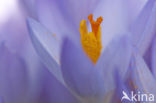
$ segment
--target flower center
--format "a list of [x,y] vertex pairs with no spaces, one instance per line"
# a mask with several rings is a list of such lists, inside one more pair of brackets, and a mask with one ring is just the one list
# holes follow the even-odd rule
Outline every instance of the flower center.
[[101,54],[102,47],[101,38],[101,28],[100,24],[102,23],[103,19],[102,17],[97,18],[97,19],[95,22],[93,19],[93,14],[92,14],[88,16],[88,18],[90,22],[92,28],[92,32],[88,32],[87,27],[86,20],[82,20],[80,24],[80,27],[81,41],[83,49],[88,56],[93,62],[95,65],[97,61]]

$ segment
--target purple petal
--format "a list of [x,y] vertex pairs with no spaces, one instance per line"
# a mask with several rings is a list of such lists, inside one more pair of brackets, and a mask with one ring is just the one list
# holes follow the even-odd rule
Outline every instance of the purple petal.
[[94,103],[99,101],[102,99],[103,95],[104,91],[103,93],[104,82],[102,77],[100,73],[97,69],[95,69],[93,64],[90,59],[86,56],[81,47],[73,44],[74,43],[67,39],[66,38],[63,44],[63,47],[61,55],[61,67],[64,79],[65,79],[65,81],[71,90],[72,90],[76,93],[83,99],[86,101],[84,102]]
[[59,2],[55,0],[39,0],[37,3],[37,7],[38,17],[39,21],[50,30],[50,31],[58,36],[58,38],[62,38],[66,32],[68,34],[74,33],[71,36],[75,34],[76,34],[79,29],[76,30],[76,29],[66,17],[68,17],[68,16],[64,11],[65,8],[60,7]]
[[114,76],[113,74],[115,69],[118,68],[119,74],[121,77],[122,78],[124,77],[128,67],[131,55],[132,47],[130,42],[127,36],[123,36],[119,37],[113,40],[112,41],[105,49],[98,61],[96,65],[96,68],[100,71],[102,72],[104,80],[105,86],[104,84],[105,92],[107,92],[115,88],[114,80]]
[[149,0],[141,13],[136,21],[132,26],[131,31],[133,35],[132,38],[134,45],[136,45],[138,47],[141,54],[142,56],[148,48],[151,42],[156,31],[155,29],[156,27],[156,4],[155,0]]
[[23,10],[21,11],[25,13],[23,14],[27,14],[32,17],[36,17],[36,14],[34,6],[35,6],[35,1],[38,1],[36,0],[17,0],[18,4],[18,6],[21,8],[18,8]]
[[153,43],[154,45],[153,41],[154,43],[153,39],[151,44],[152,45],[150,45],[145,53],[144,52],[143,58],[147,65],[150,70],[152,70],[152,60],[153,56],[152,51],[153,53],[152,49],[153,51]]
[[28,75],[27,68],[23,59],[19,58],[18,55],[11,53],[3,44],[1,45],[0,46],[0,94],[5,102],[6,103],[23,103],[26,98],[28,89]]
[[101,23],[102,29],[102,43],[104,48],[105,48],[107,44],[111,41],[113,37],[119,34],[121,34],[121,32],[125,32],[127,30],[128,24],[127,17],[125,9],[125,3],[124,5],[123,0],[115,0],[117,1],[111,0],[101,0],[99,4],[96,9],[95,9],[93,13],[94,13],[95,17],[96,18],[100,16],[104,17],[102,18],[104,19],[102,25]]
[[[4,41],[7,43],[8,48],[18,52],[19,53],[23,52],[24,49],[25,51],[28,42],[28,38],[27,31],[25,24],[25,17],[23,15],[19,14],[17,14],[21,16],[16,16],[16,17],[12,15],[8,18],[7,22],[3,23],[0,23],[0,40],[1,42]],[[15,15],[17,15],[16,13]]]
[[[69,33],[71,31],[78,31],[79,29],[79,25],[81,20],[87,17],[95,7],[97,3],[100,0],[81,0],[77,1],[67,0],[66,1],[62,0],[45,0],[47,1],[40,0],[39,2],[38,0],[37,7],[39,19],[48,29],[53,30],[51,31],[57,34],[60,34],[60,32],[65,32]],[[73,34],[71,35],[76,35],[74,34]],[[61,27],[61,31],[60,29]]]
[[35,103],[78,103],[76,98],[72,95],[68,89],[61,84],[49,71],[42,66],[40,69],[38,82],[35,87],[36,89],[36,94],[33,95],[37,97],[35,99]]
[[[76,1],[70,0],[66,0],[65,3],[60,2],[60,4],[62,8],[62,9],[67,8],[65,9],[67,14],[71,17],[73,18],[68,18],[73,21],[71,22],[75,22],[72,24],[76,25],[76,27],[79,31],[79,25],[82,19],[87,19],[87,16],[94,11],[94,10],[99,3],[100,0],[82,0]],[[70,9],[69,7],[70,5]]]
[[128,0],[130,1],[121,0],[123,1],[126,12],[126,14],[129,14],[127,15],[128,21],[131,25],[132,21],[133,23],[135,19],[136,20],[137,17],[140,13],[147,2],[149,0]]
[[[113,102],[116,98],[116,101],[121,101],[121,100],[123,96],[123,92],[125,92],[130,98],[129,93],[130,91],[128,89],[125,84],[124,79],[126,78],[122,79],[122,78],[119,74],[118,70],[116,70],[114,74],[114,76],[116,88],[114,96],[114,99],[112,99]],[[133,103],[126,100],[122,100],[122,102],[131,103]]]
[[133,83],[137,90],[143,93],[148,93],[156,95],[156,86],[155,88],[156,83],[155,79],[151,72],[145,63],[142,57],[136,52],[137,53],[133,53],[133,56],[131,62],[131,69],[130,67],[132,74],[132,79]]
[[153,42],[151,53],[152,57],[151,55],[151,61],[150,61],[152,66],[151,69],[152,67],[152,72],[155,77],[156,77],[156,36]]
[[1,96],[0,98],[0,103],[3,103]]
[[61,72],[59,64],[60,63],[59,60],[60,46],[60,42],[55,35],[54,35],[45,28],[40,24],[36,21],[32,19],[28,19],[28,21],[27,21],[30,34],[30,36],[32,40],[34,46],[37,52],[45,64],[48,68],[49,70],[60,82],[64,84],[64,83]]
[[0,23],[0,41],[5,41],[6,46],[7,44],[8,49],[9,49],[15,52],[23,58],[25,59],[25,60],[28,64],[31,71],[36,72],[34,71],[35,69],[33,68],[37,68],[37,63],[39,60],[38,56],[35,50],[34,49],[34,48],[30,39],[25,20],[25,15],[23,15],[23,12],[17,12],[19,13],[14,13],[8,17],[8,18],[7,22],[3,23]]

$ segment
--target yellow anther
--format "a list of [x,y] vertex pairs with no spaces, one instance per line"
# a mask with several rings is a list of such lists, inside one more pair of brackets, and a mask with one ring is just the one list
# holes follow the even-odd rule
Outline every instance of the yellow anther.
[[92,28],[92,32],[88,32],[86,21],[87,20],[82,20],[80,24],[80,28],[81,40],[82,46],[84,50],[88,56],[93,62],[95,65],[97,61],[101,54],[102,45],[101,40],[101,28],[100,24],[102,23],[103,19],[102,17],[97,18],[97,19],[95,22],[93,19],[93,14],[92,14],[88,16],[88,18],[90,22]]

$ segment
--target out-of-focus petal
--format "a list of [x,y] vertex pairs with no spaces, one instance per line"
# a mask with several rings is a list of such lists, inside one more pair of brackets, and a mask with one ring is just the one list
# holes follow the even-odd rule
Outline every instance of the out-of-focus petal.
[[8,22],[2,23],[0,23],[0,40],[1,42],[4,41],[6,42],[9,49],[16,51],[19,53],[23,52],[23,51],[25,48],[27,44],[26,44],[28,40],[28,37],[25,24],[24,16],[20,15],[22,14],[14,13],[14,15],[19,15],[17,16],[10,16],[7,21]]
[[145,55],[144,54],[148,48],[151,42],[156,31],[155,29],[156,27],[156,4],[155,0],[148,0],[148,1],[143,10],[138,17],[136,21],[132,26],[131,31],[133,35],[132,34],[132,38],[134,45],[136,45],[138,47],[141,54],[141,55]]
[[52,32],[49,32],[46,28],[36,21],[32,19],[29,18],[27,21],[28,26],[30,34],[30,36],[32,40],[32,42],[37,52],[41,58],[42,60],[48,68],[51,73],[52,71],[52,73],[60,82],[64,84],[64,80],[63,80],[61,72],[59,62],[60,64],[59,52],[60,54],[60,40],[58,40],[56,35],[51,33]]
[[101,24],[102,28],[102,43],[104,48],[105,48],[107,44],[111,41],[113,37],[126,31],[128,22],[126,18],[127,18],[125,14],[126,14],[125,8],[124,4],[122,0],[101,0],[97,6],[98,7],[94,10],[93,14],[95,15],[95,20],[98,17],[102,16],[103,18],[103,23]]
[[153,44],[154,40],[152,40],[152,41],[145,53],[144,52],[143,58],[147,65],[150,70],[152,70],[152,61],[153,55],[152,57],[153,53],[152,55]]
[[114,91],[111,91],[109,92],[104,95],[104,99],[102,103],[114,103],[110,101],[112,101],[112,96],[113,98]]
[[[61,3],[61,0],[60,1],[60,2],[57,0],[40,0],[36,2],[37,8],[38,17],[39,21],[53,33],[57,35],[59,39],[60,38],[61,38],[66,34],[64,33],[69,34],[73,34],[69,36],[74,36],[78,37],[75,35],[73,35],[79,33],[78,28],[74,27],[72,23],[74,21],[70,21],[69,17],[70,17],[65,11],[66,8],[61,7],[60,3],[61,4],[64,4],[62,3],[67,1],[62,1]],[[70,9],[71,11],[71,8]]]
[[0,98],[0,103],[3,103],[1,96]]
[[127,19],[129,23],[130,24],[135,21],[138,16],[147,2],[149,0],[127,0],[129,1],[122,0],[124,4],[125,9],[127,17]]
[[35,95],[37,99],[36,99],[35,103],[78,103],[76,98],[70,93],[70,91],[59,82],[48,70],[42,67],[42,70],[40,67],[40,76],[38,80],[38,84],[36,86],[37,90],[36,88],[37,91],[36,94],[33,95]]
[[126,93],[129,98],[130,96],[128,95],[130,95],[129,91],[126,87],[124,80],[125,81],[124,79],[126,78],[123,79],[119,74],[118,70],[119,69],[115,70],[114,74],[114,78],[116,87],[114,91],[115,91],[114,94],[113,99],[112,97],[112,103],[113,103],[113,101],[116,101],[121,102],[122,100],[122,103],[133,103],[129,101],[122,98],[124,94],[122,93]]
[[[63,9],[64,7],[66,11],[66,13],[71,17],[68,19],[72,20],[73,24],[77,26],[75,27],[79,29],[79,25],[81,20],[87,18],[88,15],[93,12],[93,11],[96,7],[98,4],[100,0],[81,0],[77,1],[69,0],[63,1],[65,0],[61,0],[61,2],[59,3]],[[69,7],[70,4],[70,9]],[[63,2],[65,3],[62,3]]]
[[[95,7],[97,3],[100,0],[81,0],[77,1],[69,0],[39,0],[41,1],[37,1],[37,10],[39,18],[39,19],[41,22],[55,33],[65,32],[69,33],[69,31],[78,31],[79,29],[79,25],[81,20],[87,18],[87,17]],[[61,32],[60,30],[61,28]]]
[[152,94],[156,95],[156,89],[155,84],[156,86],[156,82],[154,77],[149,69],[141,56],[142,55],[139,55],[136,51],[135,54],[134,52],[131,60],[130,69],[132,76],[133,86],[134,84],[135,89],[143,93]]
[[[134,40],[135,45],[138,41],[138,40],[143,32],[144,28],[145,29],[147,22],[150,17],[151,12],[154,5],[155,0],[148,0],[147,4],[145,5],[143,9],[140,13],[140,14],[134,23],[131,28],[131,33],[132,31],[134,35],[135,35],[133,40]],[[136,39],[136,36],[140,36],[138,37]]]
[[114,89],[115,87],[114,75],[113,74],[115,69],[118,68],[119,74],[122,77],[120,78],[124,78],[126,72],[128,67],[131,55],[132,47],[128,37],[126,36],[123,36],[119,37],[113,40],[112,41],[105,49],[103,53],[99,59],[96,65],[96,68],[103,73],[104,83],[105,92],[109,92],[109,91]]
[[151,62],[150,60],[152,67],[151,67],[153,75],[156,77],[156,36],[153,41],[153,43],[151,53]]
[[35,51],[31,41],[29,35],[27,28],[26,21],[25,23],[26,17],[24,13],[26,13],[21,11],[20,10],[20,9],[16,11],[18,12],[14,12],[9,16],[7,21],[3,23],[0,23],[0,41],[5,41],[5,46],[6,44],[7,48],[15,52],[21,57],[22,57],[29,66],[28,70],[29,69],[31,72],[29,73],[33,75],[31,76],[35,76],[32,74],[36,73],[37,68],[38,70],[39,59],[37,54],[36,51]]
[[38,1],[36,0],[17,0],[18,3],[20,8],[18,9],[22,10],[23,14],[25,15],[26,14],[30,16],[35,18],[36,16],[36,8],[34,7],[35,5],[35,1]]
[[95,69],[93,64],[90,59],[86,56],[81,47],[79,46],[74,45],[69,39],[65,39],[64,44],[63,42],[63,47],[61,55],[61,67],[64,79],[65,79],[65,81],[71,90],[73,91],[81,97],[85,102],[86,103],[98,103],[96,102],[102,103],[100,102],[104,94],[103,95],[104,91],[104,83],[103,78],[100,72],[96,69]]
[[28,99],[27,96],[28,96],[27,92],[28,93],[28,75],[27,68],[25,63],[18,55],[11,53],[3,44],[1,45],[0,46],[0,94],[5,102],[6,103],[25,103],[24,101]]

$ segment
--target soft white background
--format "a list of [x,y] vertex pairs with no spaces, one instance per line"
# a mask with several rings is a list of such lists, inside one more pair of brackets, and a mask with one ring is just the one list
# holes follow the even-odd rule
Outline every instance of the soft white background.
[[18,12],[18,10],[17,6],[18,8],[17,4],[17,0],[0,0],[0,23],[5,23],[10,15],[14,14]]

